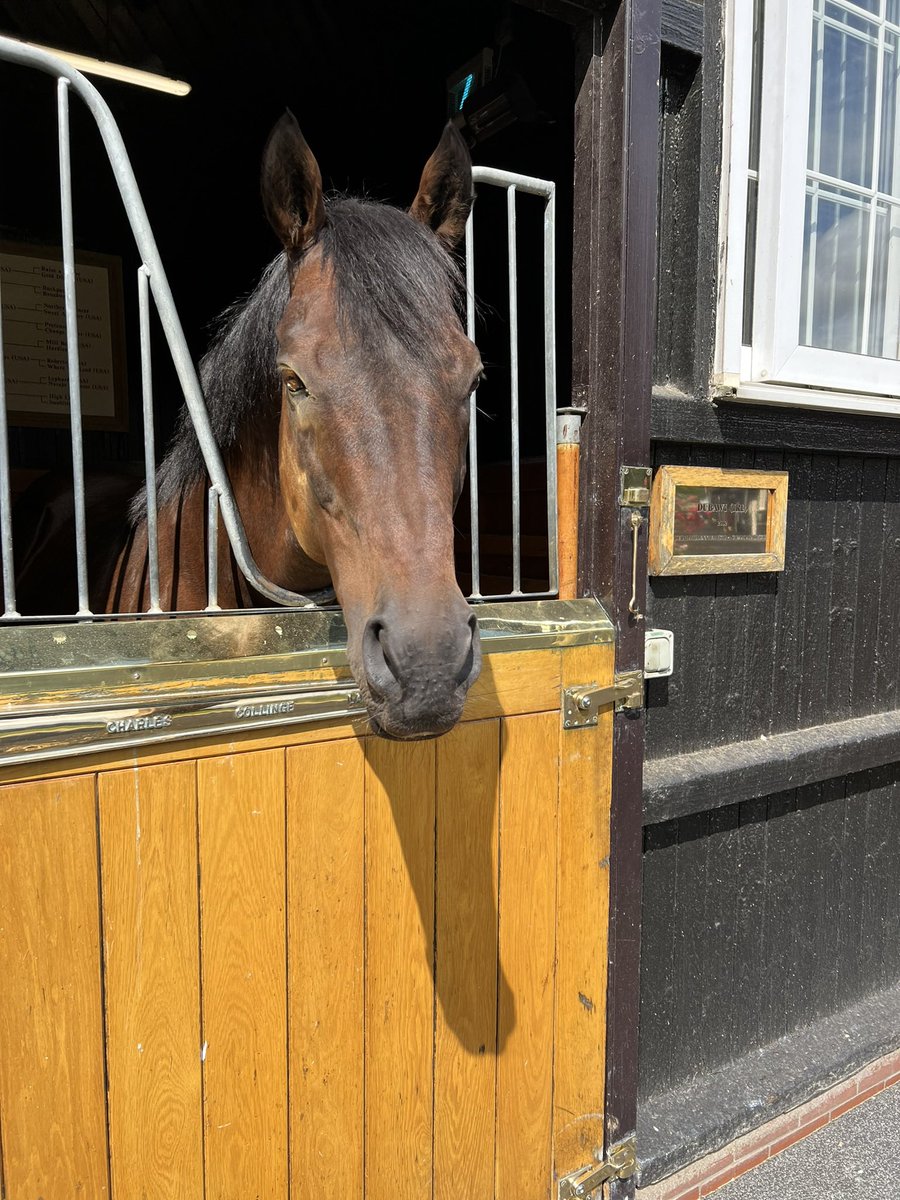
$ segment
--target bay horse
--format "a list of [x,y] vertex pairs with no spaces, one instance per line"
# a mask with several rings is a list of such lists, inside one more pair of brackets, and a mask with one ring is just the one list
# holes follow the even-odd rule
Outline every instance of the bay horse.
[[[345,616],[350,664],[376,734],[401,740],[435,736],[453,727],[482,664],[477,623],[455,580],[452,518],[465,475],[469,397],[482,375],[481,357],[460,322],[463,279],[453,252],[462,238],[474,195],[470,154],[457,130],[449,123],[422,174],[410,211],[348,197],[325,198],[320,169],[292,114],[287,111],[270,133],[261,164],[264,211],[283,248],[248,299],[231,310],[199,369],[203,391],[255,560],[267,579],[303,593],[332,584]],[[202,609],[206,603],[206,473],[190,420],[183,409],[174,438],[157,471],[161,602],[167,611]],[[146,499],[142,490],[131,505],[131,527],[97,607],[108,612],[140,612],[148,607]],[[261,602],[234,566],[222,532],[219,557],[219,605],[238,609]]]

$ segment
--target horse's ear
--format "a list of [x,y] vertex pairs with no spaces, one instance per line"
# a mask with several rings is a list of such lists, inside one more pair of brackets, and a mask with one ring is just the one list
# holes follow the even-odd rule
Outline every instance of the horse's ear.
[[326,221],[321,173],[316,160],[301,132],[293,113],[287,109],[270,133],[263,155],[261,182],[262,199],[267,218],[290,255],[300,254],[311,242]]
[[473,203],[472,163],[469,151],[461,135],[452,123],[448,122],[436,149],[425,165],[417,194],[410,210],[413,217],[431,227],[450,248],[456,246],[463,238],[467,219]]

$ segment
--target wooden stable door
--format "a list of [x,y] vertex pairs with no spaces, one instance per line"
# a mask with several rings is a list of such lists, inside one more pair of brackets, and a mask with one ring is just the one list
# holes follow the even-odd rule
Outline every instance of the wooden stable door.
[[472,702],[475,717],[437,741],[399,745],[335,728],[250,737],[223,747],[203,743],[6,775],[0,791],[0,1134],[7,1200],[156,1200],[311,1200],[327,1195],[370,1200],[536,1200],[556,1195],[554,1178],[589,1162],[602,1145],[611,717],[595,728],[563,731],[557,701],[565,683],[608,682],[610,646],[495,656],[493,677],[510,679]]

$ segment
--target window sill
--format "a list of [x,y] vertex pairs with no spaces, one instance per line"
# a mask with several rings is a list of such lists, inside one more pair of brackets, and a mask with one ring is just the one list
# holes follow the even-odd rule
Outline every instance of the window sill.
[[739,383],[735,389],[723,390],[720,394],[721,399],[760,405],[788,405],[792,407],[852,414],[866,413],[878,416],[900,417],[900,397],[888,397],[832,391],[765,383]]

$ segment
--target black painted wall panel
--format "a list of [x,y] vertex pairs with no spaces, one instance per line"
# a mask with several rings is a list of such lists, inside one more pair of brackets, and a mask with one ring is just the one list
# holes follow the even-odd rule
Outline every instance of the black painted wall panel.
[[[657,315],[652,422],[654,468],[665,464],[787,470],[789,483],[785,571],[777,573],[650,579],[646,622],[675,633],[675,671],[669,679],[650,681],[647,691],[646,754],[652,762],[701,750],[900,709],[900,420],[728,402],[713,390],[712,371],[716,310],[718,185],[721,168],[722,53],[720,0],[705,0],[702,57],[671,50],[663,55],[660,118],[660,208]],[[900,982],[900,762],[845,775],[836,763],[825,763],[818,782],[788,789],[788,775],[758,790],[785,789],[737,804],[698,786],[697,811],[644,829],[640,1059],[640,1088],[643,1099],[671,1091],[674,1104],[684,1083],[736,1063],[732,1078],[745,1080],[757,1062],[743,1057]],[[715,1104],[745,1104],[745,1092],[717,1088]],[[762,1107],[743,1112],[741,1129],[766,1118]],[[676,1149],[656,1144],[645,1128],[649,1157]],[[822,1062],[815,1077],[828,1082],[832,1062]],[[713,1132],[697,1153],[712,1149]]]
[[702,109],[701,74],[695,57],[664,46],[662,58],[660,135],[661,164],[658,212],[658,257],[656,357],[653,366],[653,380],[686,391],[693,388],[696,370],[694,338],[697,310],[698,218],[700,177],[696,165],[696,149],[699,144]]
[[655,462],[789,471],[789,494],[785,571],[771,574],[651,578],[648,622],[675,632],[675,672],[669,680],[651,682],[647,726],[647,754],[652,759],[893,709],[900,691],[900,657],[894,644],[900,628],[900,476],[896,459],[662,444],[656,445]]
[[900,763],[650,827],[645,832],[641,1037],[641,1092],[647,1097],[718,1067],[900,980]]

